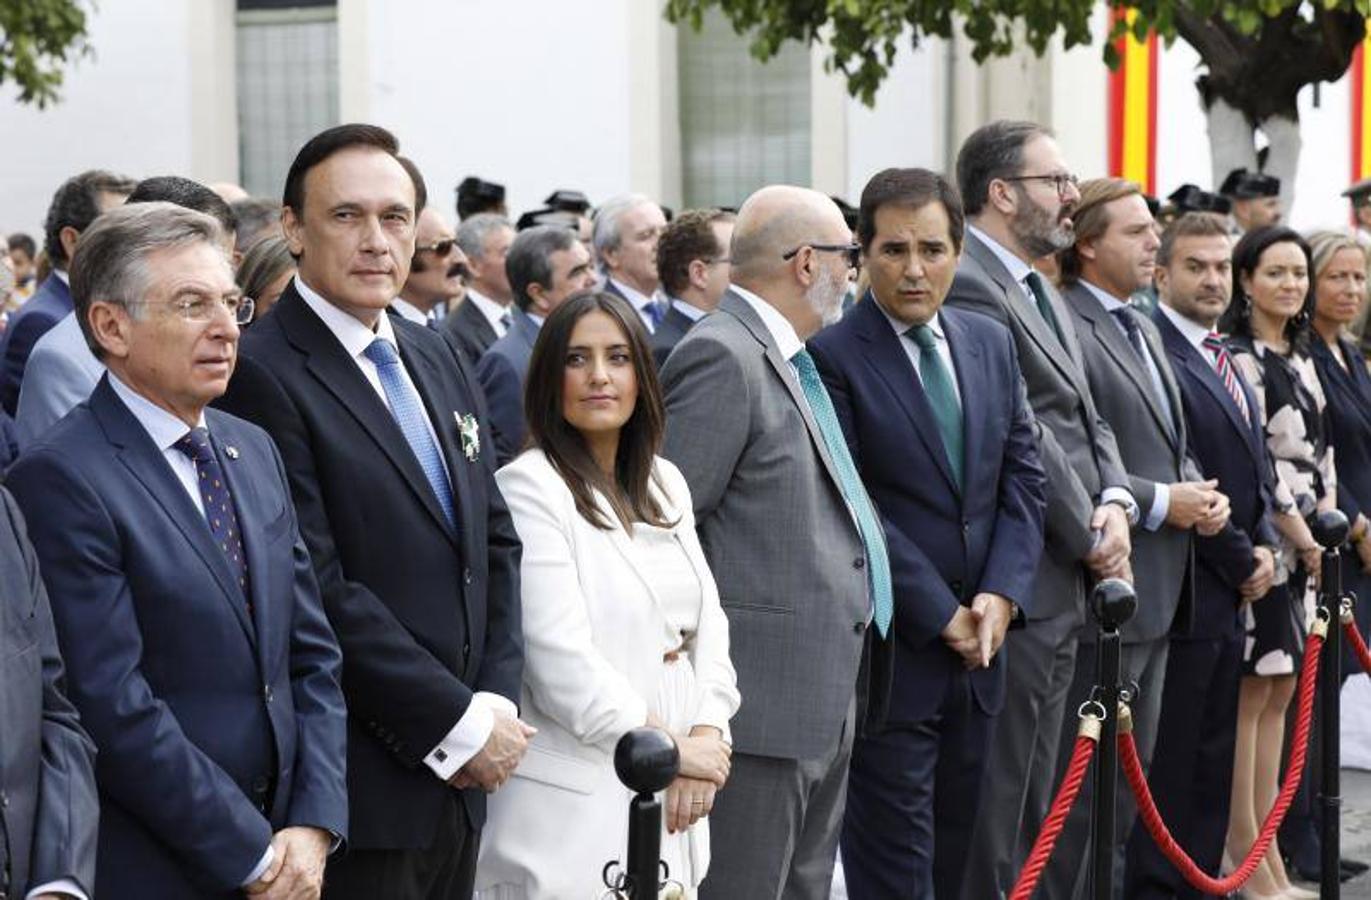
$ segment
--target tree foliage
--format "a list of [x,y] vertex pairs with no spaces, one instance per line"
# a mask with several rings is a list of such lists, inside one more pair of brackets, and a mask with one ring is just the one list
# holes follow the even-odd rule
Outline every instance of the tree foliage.
[[[849,92],[870,105],[892,65],[902,40],[916,47],[925,36],[950,37],[956,28],[969,42],[975,60],[1006,55],[1025,44],[1041,56],[1055,35],[1067,48],[1092,43],[1091,17],[1098,0],[668,0],[665,13],[671,21],[689,23],[698,29],[707,10],[718,8],[739,34],[750,35],[753,55],[766,61],[789,39],[809,44],[822,39],[829,49],[828,65],[844,74]],[[1371,14],[1371,0],[1146,0],[1111,4],[1135,12],[1131,27],[1140,38],[1154,28],[1167,43],[1179,36],[1196,48],[1209,70],[1200,87],[1207,97],[1220,96],[1258,121],[1272,112],[1294,116],[1294,96],[1303,85],[1341,77],[1365,31],[1365,18]],[[1130,27],[1119,18],[1101,51],[1110,66],[1118,64],[1113,41]]]
[[0,0],[0,84],[11,81],[17,86],[19,102],[42,108],[58,99],[66,65],[90,52],[87,42],[87,14],[80,0]]

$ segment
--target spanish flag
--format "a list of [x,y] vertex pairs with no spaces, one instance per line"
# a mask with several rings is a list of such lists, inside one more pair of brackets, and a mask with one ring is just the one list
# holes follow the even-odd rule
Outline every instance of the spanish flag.
[[1350,70],[1352,118],[1351,137],[1351,183],[1371,177],[1371,84],[1367,84],[1371,76],[1371,66],[1367,65],[1368,50],[1371,46],[1371,27],[1366,38],[1355,50]]
[[1128,23],[1128,31],[1114,42],[1120,63],[1109,76],[1109,170],[1111,175],[1138,182],[1148,194],[1156,195],[1156,159],[1158,46],[1156,32],[1149,32],[1144,41],[1137,40],[1132,30],[1137,11],[1114,8],[1111,19],[1116,24],[1121,18]]

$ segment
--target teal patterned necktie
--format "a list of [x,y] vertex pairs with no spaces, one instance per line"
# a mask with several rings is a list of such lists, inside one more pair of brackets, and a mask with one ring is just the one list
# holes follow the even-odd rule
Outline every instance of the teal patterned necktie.
[[887,551],[881,526],[859,477],[844,437],[834,408],[813,360],[807,350],[801,348],[790,360],[797,372],[799,381],[839,477],[839,487],[855,517],[865,551],[875,624],[882,638],[888,635],[893,609],[891,578]]
[[919,363],[919,375],[923,389],[936,419],[939,431],[958,490],[962,490],[964,473],[964,444],[962,412],[950,374],[937,351],[937,337],[927,324],[912,327],[906,332],[920,348]]

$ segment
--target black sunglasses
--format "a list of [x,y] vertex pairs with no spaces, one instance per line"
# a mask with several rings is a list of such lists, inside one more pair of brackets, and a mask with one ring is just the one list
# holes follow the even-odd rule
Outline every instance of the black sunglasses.
[[454,238],[450,238],[437,241],[430,245],[415,246],[416,252],[429,251],[435,252],[440,256],[447,256],[458,241]]
[[849,244],[804,244],[784,254],[781,259],[788,261],[795,257],[798,253],[806,247],[816,251],[846,253],[849,268],[860,268],[861,246],[857,242]]

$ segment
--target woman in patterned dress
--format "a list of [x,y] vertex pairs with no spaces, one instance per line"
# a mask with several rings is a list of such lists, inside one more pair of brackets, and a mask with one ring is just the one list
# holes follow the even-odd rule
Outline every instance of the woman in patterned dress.
[[[1233,249],[1234,298],[1219,326],[1229,333],[1234,365],[1254,389],[1274,470],[1274,522],[1281,537],[1275,582],[1269,594],[1244,609],[1247,626],[1228,837],[1230,856],[1237,861],[1248,851],[1276,797],[1287,707],[1293,695],[1318,580],[1321,550],[1305,521],[1308,515],[1337,506],[1332,450],[1324,426],[1325,398],[1310,351],[1312,306],[1310,249],[1294,230],[1271,226],[1248,232]],[[1278,853],[1270,853],[1249,883],[1246,896],[1257,898],[1318,897],[1313,893],[1292,887]]]

